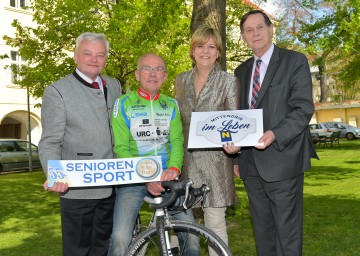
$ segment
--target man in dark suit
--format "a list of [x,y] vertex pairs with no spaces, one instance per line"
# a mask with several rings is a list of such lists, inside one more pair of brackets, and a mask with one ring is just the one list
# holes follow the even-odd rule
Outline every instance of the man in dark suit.
[[[121,93],[120,83],[116,80],[100,74],[105,67],[106,61],[109,51],[109,44],[103,34],[89,33],[84,33],[77,38],[74,59],[77,68],[69,75],[46,87],[44,92],[41,112],[43,132],[39,145],[40,158],[45,174],[47,175],[48,160],[76,160],[109,159],[115,158],[113,151],[113,142],[111,126],[111,115],[114,103]],[[44,189],[60,194],[60,203],[62,230],[63,252],[64,256],[106,256],[108,251],[110,237],[112,230],[115,195],[111,186],[99,187],[69,188],[67,184],[57,182],[50,188],[47,180],[44,184]]]
[[[317,157],[308,127],[309,122],[314,112],[314,107],[312,99],[312,84],[310,71],[307,59],[303,54],[297,52],[279,48],[272,43],[273,33],[273,26],[267,15],[259,10],[253,10],[244,15],[240,22],[241,35],[243,39],[253,51],[255,56],[247,60],[235,70],[235,76],[239,78],[241,85],[241,109],[249,109],[254,108],[263,110],[263,123],[265,132],[259,140],[263,144],[259,146],[242,148],[235,170],[243,180],[249,198],[257,245],[258,254],[265,256],[280,255],[293,256],[302,254],[303,189],[304,179],[304,172],[311,168],[310,157]],[[252,87],[257,84],[260,89],[254,91]]]

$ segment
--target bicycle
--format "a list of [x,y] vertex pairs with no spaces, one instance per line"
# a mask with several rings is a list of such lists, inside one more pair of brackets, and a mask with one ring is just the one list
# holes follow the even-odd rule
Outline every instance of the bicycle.
[[[171,249],[171,234],[178,232],[186,232],[198,236],[200,240],[200,247],[205,246],[205,250],[207,250],[208,245],[221,256],[230,256],[232,255],[227,246],[215,233],[207,228],[196,223],[175,220],[171,220],[168,213],[168,209],[179,197],[185,196],[181,206],[185,209],[191,208],[196,203],[203,199],[206,193],[210,190],[207,185],[203,185],[199,188],[192,188],[193,183],[190,179],[181,182],[171,181],[166,181],[162,182],[162,186],[170,192],[169,198],[167,198],[157,197],[153,199],[149,198],[144,198],[145,201],[150,203],[149,207],[156,210],[148,228],[137,236],[135,231],[134,235],[136,236],[128,248],[126,254],[128,256],[159,255],[164,256],[183,255],[180,247],[175,253],[172,247]],[[139,219],[135,225],[135,230],[139,231]],[[206,255],[202,251],[200,255]]]

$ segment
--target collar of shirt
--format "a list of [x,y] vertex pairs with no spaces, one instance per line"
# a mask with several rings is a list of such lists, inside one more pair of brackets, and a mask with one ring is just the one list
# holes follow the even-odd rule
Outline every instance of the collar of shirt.
[[97,82],[99,84],[99,88],[100,88],[102,92],[103,90],[103,85],[102,80],[100,76],[97,76],[96,80],[94,81],[81,72],[77,67],[75,70],[75,71],[80,77],[90,84],[92,84],[92,82]]
[[[274,50],[274,44],[272,44],[270,48],[268,50],[261,58],[255,55],[254,56],[254,61],[252,71],[252,75],[255,71],[256,63],[256,61],[260,58],[262,61],[260,67],[260,86],[261,86],[265,76],[270,60]],[[251,77],[251,78],[249,94],[248,101],[249,101],[249,105],[251,105],[251,99],[253,79],[253,75]]]
[[[268,50],[261,58],[262,61],[260,69],[260,76],[263,78],[265,74],[270,61],[272,55],[274,50],[274,44],[272,44],[270,48]],[[254,55],[254,60],[253,71],[255,70],[256,62],[256,60],[260,58],[261,57],[257,57],[259,56]]]
[[159,98],[160,94],[160,92],[159,92],[156,94],[155,95],[152,99],[151,96],[151,94],[144,91],[139,88],[138,91],[137,90],[139,96],[147,100],[157,100]]

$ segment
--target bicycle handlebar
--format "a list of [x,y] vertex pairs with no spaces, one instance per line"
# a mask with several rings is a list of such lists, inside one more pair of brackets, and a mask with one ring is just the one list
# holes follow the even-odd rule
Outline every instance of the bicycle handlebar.
[[160,204],[150,203],[149,206],[152,209],[156,209],[165,208],[172,204],[181,194],[185,192],[185,197],[184,201],[182,205],[185,209],[191,208],[195,204],[197,199],[201,197],[205,196],[206,193],[210,191],[210,189],[207,185],[203,184],[200,188],[192,188],[193,182],[189,179],[187,179],[183,181],[164,181],[160,184],[166,189],[169,189],[170,193],[169,197],[165,197],[163,202],[159,203]]

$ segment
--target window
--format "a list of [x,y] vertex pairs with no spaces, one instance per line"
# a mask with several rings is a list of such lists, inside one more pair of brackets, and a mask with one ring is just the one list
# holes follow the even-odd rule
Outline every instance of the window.
[[[18,141],[17,144],[18,146],[17,151],[28,151],[29,147],[29,143],[25,141]],[[32,148],[33,150],[33,147]]]
[[13,84],[17,84],[21,79],[21,77],[14,71],[17,71],[20,67],[21,65],[25,65],[26,63],[24,57],[20,56],[17,51],[11,51],[10,56],[11,54],[11,68],[12,76],[11,81]]
[[10,0],[10,6],[12,7],[19,8],[23,8],[23,9],[28,6],[28,1],[30,0]]

